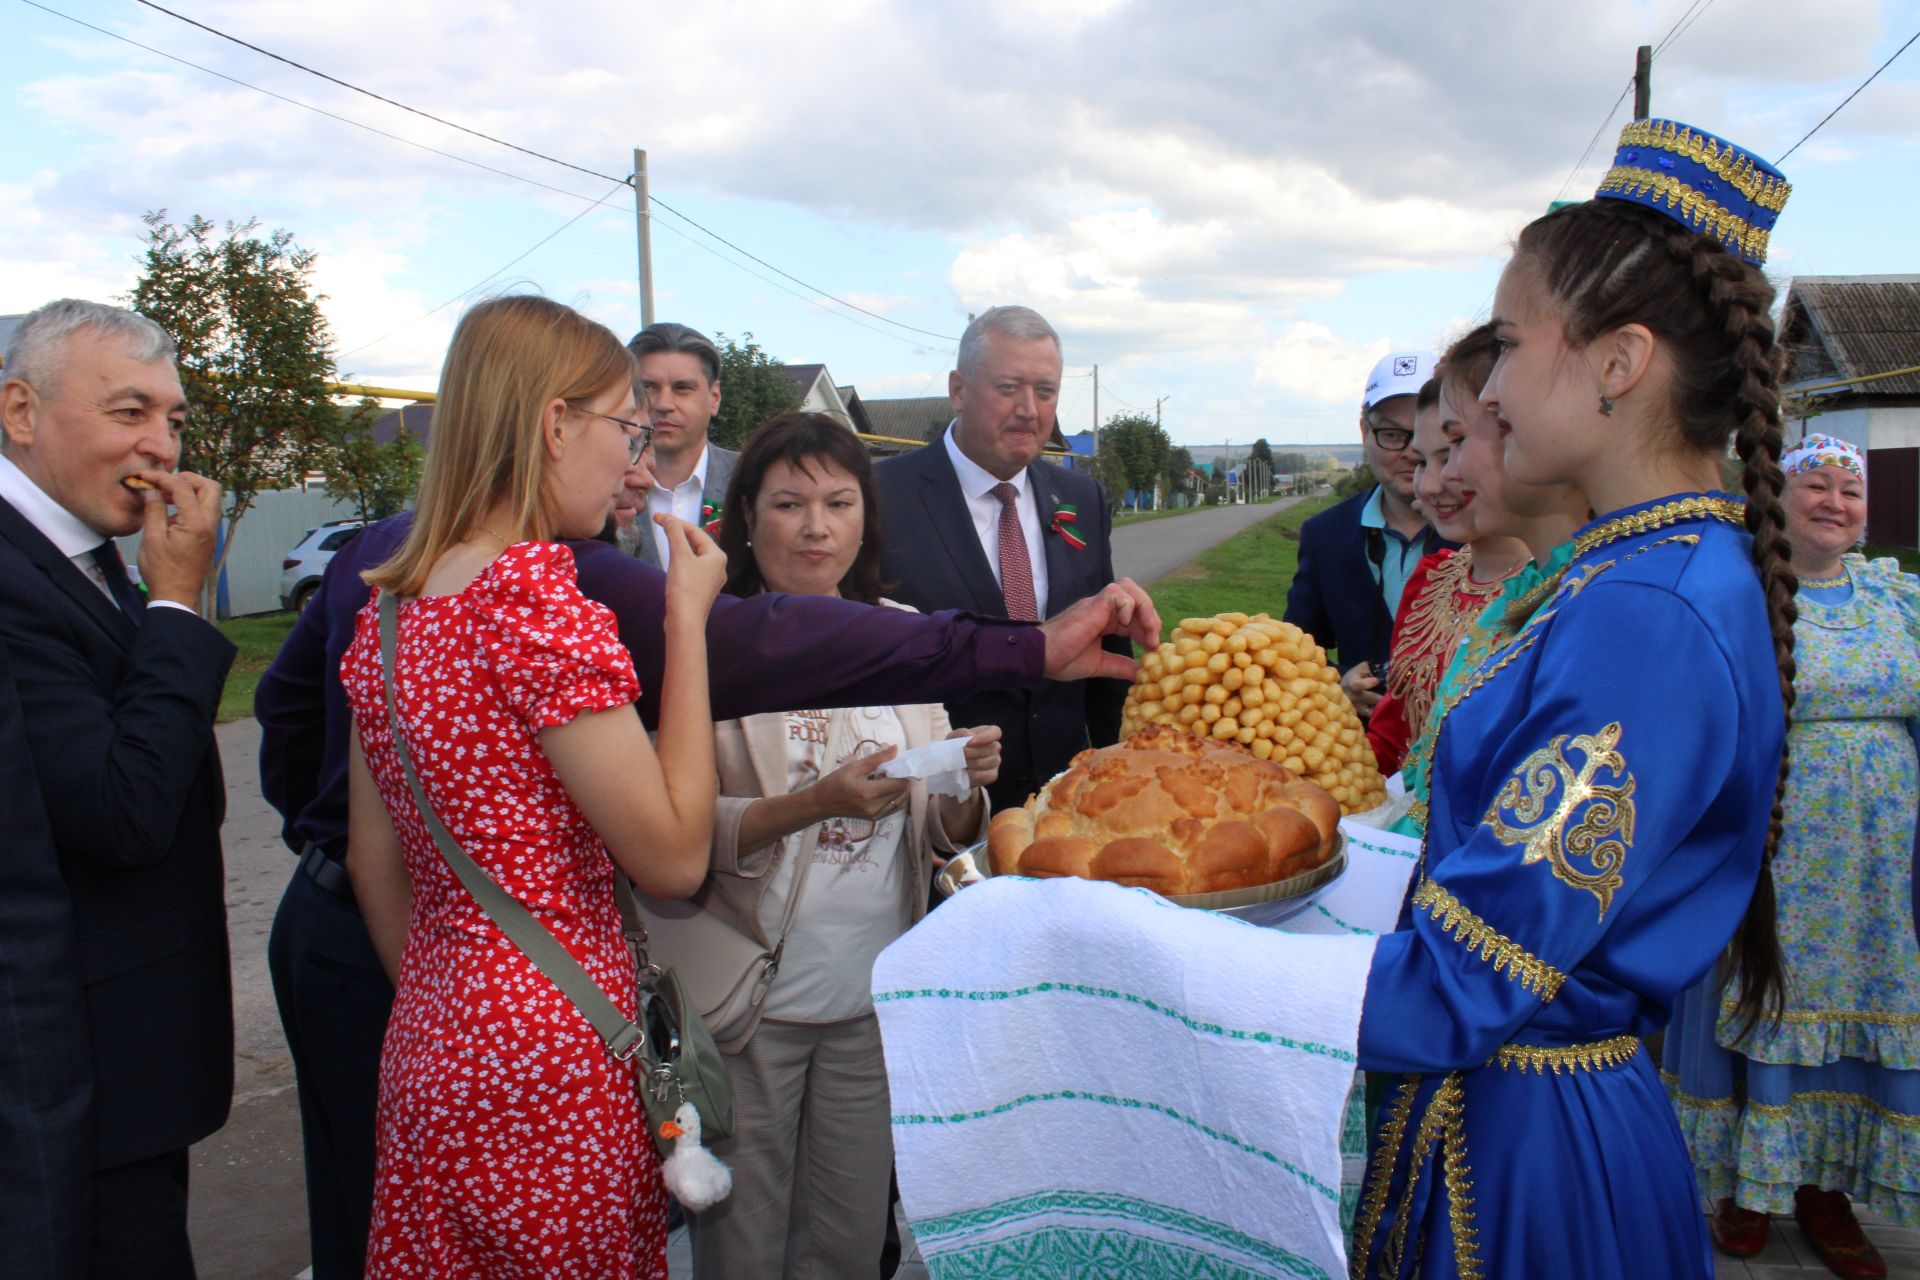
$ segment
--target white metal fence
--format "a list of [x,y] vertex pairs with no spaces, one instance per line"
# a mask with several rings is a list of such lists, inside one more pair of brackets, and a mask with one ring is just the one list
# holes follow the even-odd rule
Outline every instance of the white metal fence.
[[[357,513],[350,502],[329,495],[323,487],[306,490],[277,490],[259,494],[237,527],[222,577],[218,607],[222,618],[277,611],[281,606],[279,594],[282,561],[309,530],[328,520],[354,517]],[[128,564],[137,563],[138,534],[119,542]]]

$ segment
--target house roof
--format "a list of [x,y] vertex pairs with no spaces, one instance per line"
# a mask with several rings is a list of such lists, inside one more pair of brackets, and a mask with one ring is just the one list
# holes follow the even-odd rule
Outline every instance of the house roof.
[[[933,396],[891,399],[865,399],[863,403],[874,433],[882,436],[927,441],[936,440],[955,416],[949,396]],[[1046,448],[1063,453],[1071,451],[1068,442],[1057,421]]]
[[[1877,276],[1806,276],[1794,278],[1789,286],[1781,330],[1782,340],[1792,353],[1791,382],[1823,382],[1870,375],[1920,365],[1920,275],[1885,275]],[[1834,391],[1861,396],[1920,396],[1920,371]]]
[[824,363],[810,364],[783,364],[781,368],[790,388],[795,395],[804,397],[811,389],[825,369]]

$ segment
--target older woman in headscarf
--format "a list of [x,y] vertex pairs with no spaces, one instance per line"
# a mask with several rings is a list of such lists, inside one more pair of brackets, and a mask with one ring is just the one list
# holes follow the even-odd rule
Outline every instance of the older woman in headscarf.
[[1920,582],[1891,558],[1870,561],[1853,552],[1867,521],[1865,459],[1853,444],[1814,433],[1784,458],[1787,532],[1798,590],[1796,703],[1788,743],[1792,764],[1775,873],[1779,938],[1790,995],[1780,1018],[1743,1030],[1728,1013],[1720,983],[1711,978],[1677,1009],[1666,1047],[1667,1080],[1705,1192],[1717,1202],[1711,1234],[1727,1253],[1752,1257],[1766,1244],[1770,1214],[1791,1211],[1830,1268],[1843,1277],[1885,1276],[1887,1267],[1859,1226],[1849,1198],[1907,1227],[1920,1223],[1920,948],[1916,943],[1910,883],[1920,779],[1911,729],[1920,717]]

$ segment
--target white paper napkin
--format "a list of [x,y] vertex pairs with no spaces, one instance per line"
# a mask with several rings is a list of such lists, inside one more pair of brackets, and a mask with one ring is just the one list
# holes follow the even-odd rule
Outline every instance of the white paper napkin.
[[901,752],[893,759],[882,764],[876,771],[877,776],[904,779],[924,779],[930,794],[944,795],[963,800],[972,795],[973,785],[968,776],[964,752],[969,738],[955,737]]

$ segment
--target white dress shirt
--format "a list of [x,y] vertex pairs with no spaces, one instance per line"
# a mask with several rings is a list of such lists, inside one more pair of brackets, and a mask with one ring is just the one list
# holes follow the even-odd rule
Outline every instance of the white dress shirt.
[[653,538],[660,566],[664,570],[670,566],[670,551],[668,534],[652,520],[655,514],[670,514],[695,525],[703,524],[700,518],[710,451],[709,446],[703,442],[700,454],[690,475],[681,484],[669,488],[658,483],[648,492],[642,516]]
[[[41,533],[87,577],[118,609],[119,605],[92,553],[106,539],[52,499],[5,454],[0,452],[0,496]],[[152,600],[148,607],[170,607],[198,613],[181,602]]]
[[[999,548],[999,524],[1003,505],[991,490],[1002,481],[966,457],[955,442],[953,423],[942,439],[956,473],[976,533],[996,582],[1001,583]],[[1023,469],[1008,481],[1017,491],[1015,507],[1027,545],[1038,618],[1048,618],[1048,575],[1041,518],[1027,469]]]

